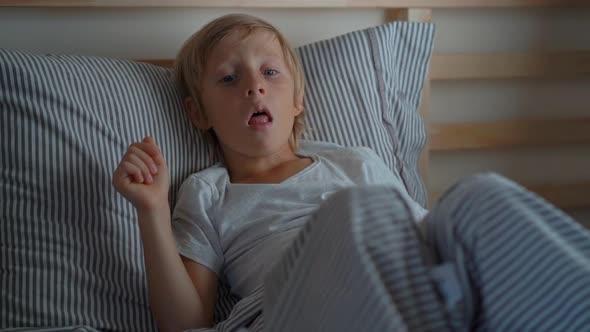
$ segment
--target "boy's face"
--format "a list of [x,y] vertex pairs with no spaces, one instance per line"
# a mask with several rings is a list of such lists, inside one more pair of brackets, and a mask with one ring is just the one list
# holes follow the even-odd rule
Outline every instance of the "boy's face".
[[292,132],[294,117],[302,111],[294,106],[294,80],[288,66],[280,44],[272,33],[264,30],[257,30],[246,37],[242,31],[233,32],[224,38],[212,51],[207,62],[201,87],[201,96],[208,122],[203,127],[212,127],[225,153],[237,153],[250,157],[259,157],[269,155],[283,149],[288,143]]

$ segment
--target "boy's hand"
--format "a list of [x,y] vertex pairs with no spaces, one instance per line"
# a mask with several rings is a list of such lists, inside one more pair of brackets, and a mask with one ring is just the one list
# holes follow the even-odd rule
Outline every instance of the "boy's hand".
[[132,143],[123,157],[113,175],[112,179],[112,183],[116,190],[121,194],[137,208],[146,211],[154,210],[168,205],[168,200],[169,178],[167,165],[159,148],[152,137],[147,137],[141,142]]

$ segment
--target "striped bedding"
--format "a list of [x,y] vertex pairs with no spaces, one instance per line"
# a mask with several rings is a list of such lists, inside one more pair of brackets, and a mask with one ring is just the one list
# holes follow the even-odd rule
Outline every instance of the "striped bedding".
[[[420,223],[413,219],[411,211],[403,195],[394,188],[376,186],[345,189],[331,196],[320,208],[258,290],[238,303],[229,318],[212,329],[197,329],[189,332],[260,331],[327,331],[590,331],[590,232],[565,214],[523,188],[497,175],[487,174],[466,178],[454,186]],[[94,332],[92,328],[29,330],[40,332]]]
[[590,331],[590,231],[539,197],[510,181],[495,174],[483,174],[464,179],[454,186],[420,223],[413,220],[409,206],[397,189],[385,187],[352,188],[337,193],[324,203],[265,281],[263,287],[240,303],[240,310],[235,310],[226,321],[212,329],[203,329],[191,331],[280,331],[284,332],[311,331],[547,331]]
[[[176,191],[185,177],[213,163],[203,137],[190,126],[183,112],[181,98],[170,70],[132,61],[89,56],[46,54],[33,54],[23,51],[0,49],[0,138],[3,142],[0,152],[0,309],[0,328],[76,326],[91,326],[99,330],[122,331],[155,331],[156,327],[149,310],[139,233],[134,209],[111,187],[110,176],[129,143],[151,134],[158,141],[169,164],[171,176],[170,201],[174,204]],[[434,29],[432,24],[398,22],[360,31],[298,48],[306,76],[307,94],[305,100],[309,138],[350,146],[367,146],[373,149],[394,172],[399,172],[412,198],[425,204],[424,188],[417,171],[417,157],[425,141],[424,127],[417,110],[431,52]],[[218,320],[224,320],[236,301],[225,287],[215,314]]]

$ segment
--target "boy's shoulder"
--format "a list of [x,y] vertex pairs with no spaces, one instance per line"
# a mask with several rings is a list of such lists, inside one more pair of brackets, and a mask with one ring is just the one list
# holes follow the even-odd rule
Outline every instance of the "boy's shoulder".
[[372,161],[379,158],[375,152],[370,148],[362,146],[349,147],[334,145],[335,146],[330,146],[315,152],[319,156],[330,160],[346,162],[344,161]]
[[196,182],[201,182],[209,186],[213,191],[217,191],[220,185],[222,185],[228,181],[228,176],[227,169],[220,163],[211,166],[195,173],[190,174],[185,181]]

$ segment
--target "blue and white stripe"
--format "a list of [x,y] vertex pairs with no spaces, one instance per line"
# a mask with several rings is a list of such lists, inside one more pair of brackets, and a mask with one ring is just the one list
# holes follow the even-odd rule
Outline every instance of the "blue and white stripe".
[[453,316],[460,325],[475,331],[590,331],[590,231],[567,215],[532,193],[504,178],[494,174],[475,176],[464,180],[453,187],[431,211],[424,222],[431,231],[427,236],[437,249],[442,261],[455,265],[457,277],[465,298],[456,306]]
[[426,193],[418,168],[418,158],[426,142],[426,132],[419,110],[420,100],[430,61],[434,35],[434,25],[427,23],[403,22],[393,22],[374,28],[366,29],[301,47],[296,50],[304,69],[306,81],[306,95],[304,103],[309,139],[332,142],[347,146],[366,146],[372,148],[393,171],[401,175],[411,197],[422,205],[426,206]]
[[590,232],[565,214],[523,188],[497,175],[477,175],[463,180],[447,193],[419,225],[413,219],[408,204],[397,189],[384,187],[351,188],[334,194],[320,208],[312,221],[306,225],[281,262],[266,277],[263,294],[255,294],[247,299],[252,306],[234,313],[215,331],[235,331],[238,327],[232,323],[250,324],[249,331],[552,331],[590,331]]
[[181,101],[170,70],[129,61],[80,56],[57,55],[43,56],[18,51],[0,50],[0,91],[1,129],[3,142],[0,168],[1,252],[1,297],[0,326],[58,326],[89,325],[101,329],[133,331],[154,331],[155,326],[149,311],[140,240],[133,207],[115,192],[111,185],[111,174],[130,143],[151,134],[161,145],[172,173],[171,201],[182,180],[196,169],[206,167],[208,148],[184,117]]

